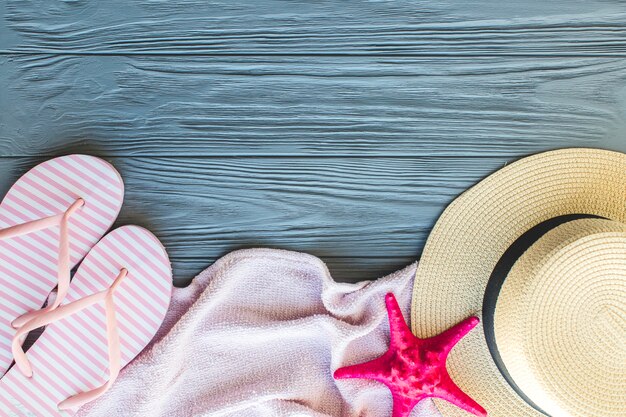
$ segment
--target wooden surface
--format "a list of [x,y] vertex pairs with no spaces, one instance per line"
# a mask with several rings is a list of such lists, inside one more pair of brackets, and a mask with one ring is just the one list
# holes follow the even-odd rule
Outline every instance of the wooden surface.
[[73,152],[91,153],[108,159],[122,172],[128,192],[118,224],[136,223],[150,228],[165,242],[173,261],[177,285],[183,285],[217,258],[234,249],[261,246],[306,251],[325,259],[336,279],[351,281],[375,278],[417,259],[428,233],[440,212],[455,196],[492,171],[517,158],[537,151],[572,146],[590,146],[626,151],[626,5],[619,1],[561,0],[483,1],[203,1],[28,1],[0,0],[0,192],[4,192],[23,171],[47,157]]

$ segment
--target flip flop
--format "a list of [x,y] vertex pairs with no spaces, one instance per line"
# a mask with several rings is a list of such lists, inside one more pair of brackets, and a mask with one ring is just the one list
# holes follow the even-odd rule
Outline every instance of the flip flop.
[[[169,305],[172,289],[172,274],[169,259],[164,248],[155,236],[139,226],[123,226],[107,234],[87,255],[75,274],[64,302],[54,311],[40,313],[17,331],[13,346],[16,363],[0,381],[0,417],[66,417],[74,415],[79,407],[103,394],[114,382],[120,370],[145,348],[161,325]],[[42,335],[24,355],[18,339],[29,331],[44,325],[48,325]]]
[[85,155],[69,155],[52,159],[37,165],[21,177],[10,189],[0,204],[0,375],[4,374],[12,362],[11,341],[15,332],[13,327],[19,327],[29,319],[32,312],[41,309],[53,288],[58,286],[58,295],[45,309],[54,310],[64,298],[70,281],[70,271],[102,237],[116,219],[122,204],[124,191],[122,179],[114,167],[102,159]]

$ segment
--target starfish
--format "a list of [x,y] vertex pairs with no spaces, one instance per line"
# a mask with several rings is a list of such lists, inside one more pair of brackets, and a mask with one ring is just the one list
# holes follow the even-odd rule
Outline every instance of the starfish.
[[390,332],[390,346],[387,352],[378,358],[368,362],[336,369],[334,379],[353,378],[360,378],[374,380],[385,384],[392,393],[393,403],[392,417],[408,417],[415,406],[424,399],[430,397],[441,398],[472,414],[483,417],[487,415],[486,410],[460,389],[452,380],[446,368],[446,361],[450,351],[480,320],[476,317],[470,317],[439,335],[422,340],[413,335],[404,318],[395,297],[392,293],[388,293],[385,298],[389,318]]

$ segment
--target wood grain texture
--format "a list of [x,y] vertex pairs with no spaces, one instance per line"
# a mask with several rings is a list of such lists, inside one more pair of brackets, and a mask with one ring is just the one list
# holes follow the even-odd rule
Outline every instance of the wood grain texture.
[[111,155],[158,156],[408,156],[486,156],[509,158],[558,147],[593,146],[626,151],[626,107],[626,60],[607,58],[521,60],[513,58],[434,58],[284,57],[273,58],[243,57],[107,57],[97,56],[19,55],[0,57],[4,93],[0,98],[0,125],[0,153],[5,156],[48,155],[62,153],[69,146],[88,152],[95,150]]
[[[221,158],[121,158],[108,158],[120,172],[125,182],[126,192],[124,203],[117,225],[136,224],[149,228],[164,242],[174,263],[176,283],[183,284],[219,257],[232,250],[249,247],[271,247],[308,252],[321,257],[340,280],[371,279],[383,272],[390,272],[416,259],[431,227],[444,206],[465,189],[501,165],[499,161],[489,158],[435,160],[428,158]],[[2,158],[0,162],[0,170],[5,173],[0,183],[1,196],[21,174],[43,158]]]
[[621,1],[563,0],[554,1],[530,0],[511,2],[498,0],[436,1],[419,0],[367,1],[362,0],[328,1],[283,1],[271,0],[235,2],[228,0],[205,1],[201,0],[132,0],[46,2],[25,0],[7,0],[4,12],[4,27],[0,27],[0,50],[6,52],[40,52],[86,54],[180,54],[329,55],[447,55],[590,56],[626,56],[626,7]]
[[106,157],[119,168],[126,182],[127,196],[118,224],[134,223],[149,227],[164,241],[172,257],[177,285],[183,285],[217,258],[234,249],[259,246],[305,251],[325,259],[336,279],[350,281],[376,278],[415,261],[437,216],[454,197],[481,178],[516,157],[557,147],[588,146],[626,151],[626,6],[618,0],[525,0],[518,2],[495,0],[294,1],[260,0],[234,2],[227,0],[88,0],[58,1],[0,0],[0,196],[25,169],[50,156],[80,151]]

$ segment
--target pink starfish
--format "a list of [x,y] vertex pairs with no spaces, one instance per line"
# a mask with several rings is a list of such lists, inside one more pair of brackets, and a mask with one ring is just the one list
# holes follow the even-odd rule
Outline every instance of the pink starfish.
[[359,378],[375,380],[384,383],[392,393],[393,401],[393,417],[408,417],[414,407],[422,400],[428,397],[441,398],[472,414],[483,417],[487,415],[486,410],[466,394],[453,382],[446,369],[446,359],[453,346],[480,322],[477,317],[470,317],[439,335],[425,339],[420,339],[413,335],[406,323],[393,293],[388,293],[385,299],[390,323],[390,346],[388,351],[380,357],[369,362],[337,369],[334,374],[334,378]]

